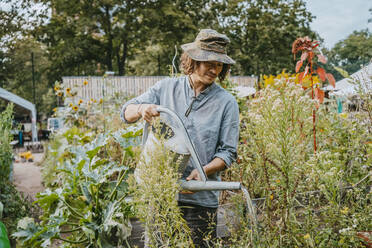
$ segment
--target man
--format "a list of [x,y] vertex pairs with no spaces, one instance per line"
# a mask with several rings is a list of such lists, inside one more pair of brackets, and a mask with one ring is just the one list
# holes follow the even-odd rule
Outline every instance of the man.
[[[185,75],[178,78],[168,78],[160,81],[139,97],[135,98],[124,104],[121,113],[122,120],[130,124],[141,118],[149,122],[160,114],[156,111],[157,105],[162,105],[176,112],[182,120],[187,130],[199,156],[208,180],[220,180],[219,172],[229,166],[235,161],[239,132],[239,110],[235,98],[221,87],[215,83],[217,76],[221,82],[228,74],[231,64],[236,63],[226,53],[226,47],[229,42],[228,37],[210,29],[203,29],[197,36],[194,42],[182,45],[183,53],[181,57],[181,66]],[[213,238],[216,237],[216,227],[218,200],[219,192],[209,191],[204,191],[191,194],[179,193],[179,205],[182,209],[183,216],[192,230],[195,247],[204,247],[203,237],[208,234]],[[199,174],[191,159],[182,177],[187,180],[200,180]]]

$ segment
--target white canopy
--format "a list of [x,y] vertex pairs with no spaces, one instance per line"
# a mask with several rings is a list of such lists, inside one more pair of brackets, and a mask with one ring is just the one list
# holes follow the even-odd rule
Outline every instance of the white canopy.
[[242,98],[243,97],[249,96],[254,94],[256,93],[256,89],[254,87],[242,86],[237,86],[233,88],[237,93],[237,96]]
[[38,141],[36,123],[36,110],[35,105],[28,101],[2,88],[0,88],[0,98],[2,98],[12,102],[22,107],[31,111],[32,129],[32,140],[33,142],[37,142]]
[[329,85],[328,86],[323,88],[325,90],[331,91],[330,95],[334,95],[345,96],[358,94],[357,93],[359,86],[359,85],[352,83],[355,79],[355,81],[359,81],[361,87],[364,92],[372,92],[372,62],[366,66],[361,69],[350,76],[350,78],[345,78],[337,82],[336,81],[336,86],[334,89],[333,86]]

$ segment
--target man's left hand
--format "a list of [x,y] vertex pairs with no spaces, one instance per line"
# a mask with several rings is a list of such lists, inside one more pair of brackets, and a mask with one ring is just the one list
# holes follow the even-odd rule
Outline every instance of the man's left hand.
[[199,173],[197,169],[194,169],[186,179],[188,181],[192,180],[196,180],[201,181],[201,179]]

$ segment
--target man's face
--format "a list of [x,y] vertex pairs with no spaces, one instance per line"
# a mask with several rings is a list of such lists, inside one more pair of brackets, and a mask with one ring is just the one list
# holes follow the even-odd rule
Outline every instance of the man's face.
[[218,76],[221,72],[223,67],[223,63],[222,62],[212,61],[208,61],[204,62],[200,62],[198,68],[194,71],[198,78],[199,79],[197,80],[206,85],[208,85],[214,82],[214,81]]

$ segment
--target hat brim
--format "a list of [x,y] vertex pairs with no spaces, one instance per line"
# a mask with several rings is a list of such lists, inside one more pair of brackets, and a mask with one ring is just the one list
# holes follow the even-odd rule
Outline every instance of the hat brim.
[[189,43],[181,45],[181,47],[185,53],[186,52],[193,60],[200,61],[216,61],[221,62],[225,64],[231,64],[229,65],[235,64],[235,61],[231,58],[225,54],[207,50],[204,50],[200,48],[193,42],[194,43]]

